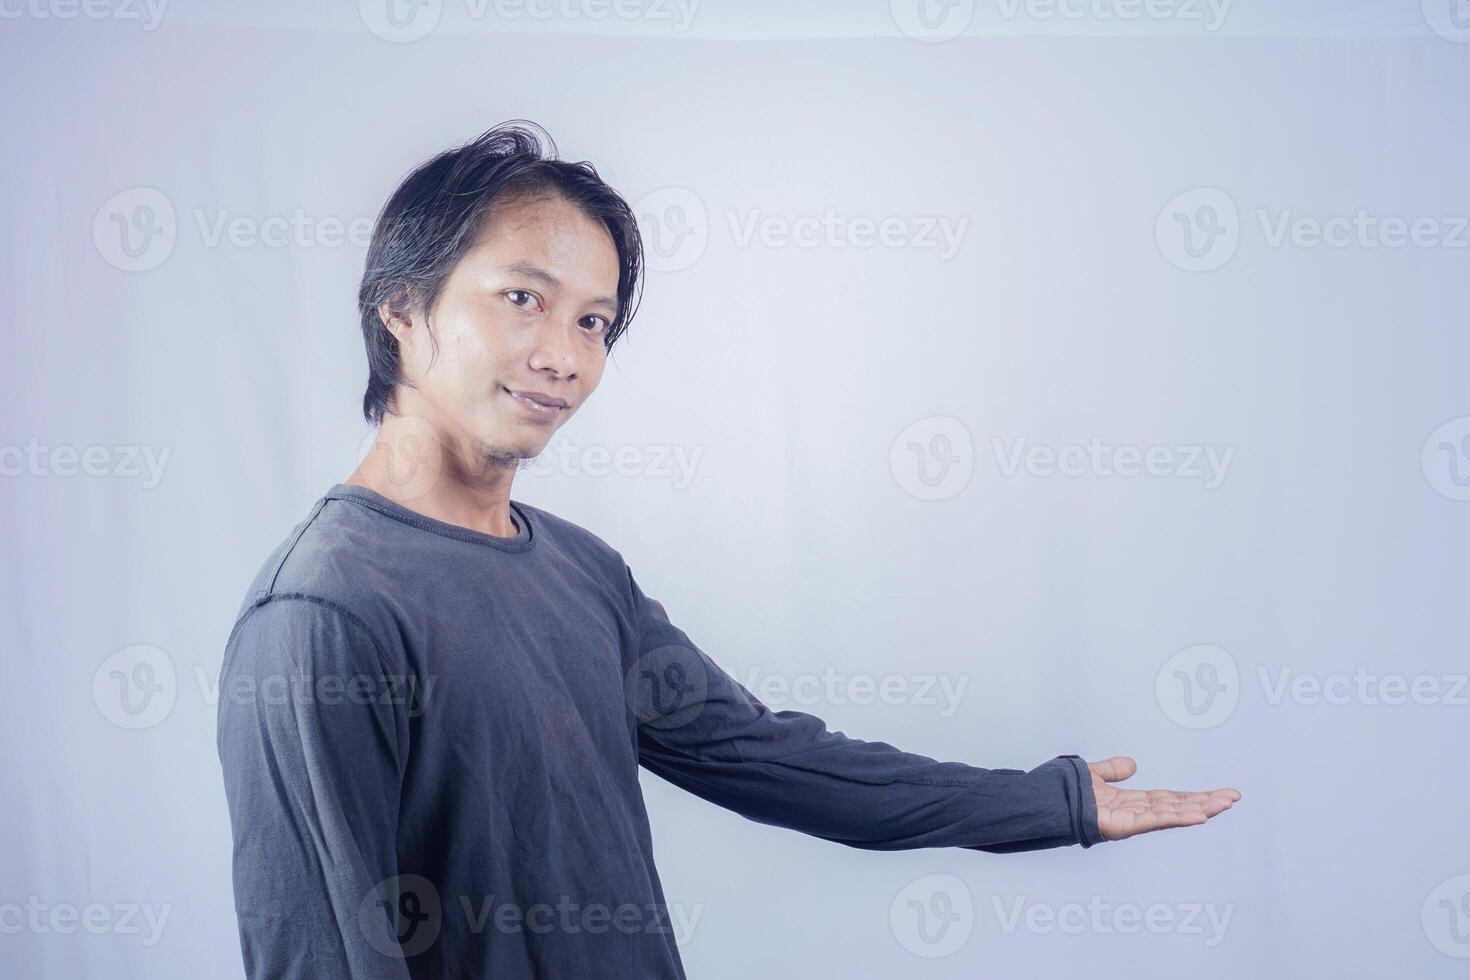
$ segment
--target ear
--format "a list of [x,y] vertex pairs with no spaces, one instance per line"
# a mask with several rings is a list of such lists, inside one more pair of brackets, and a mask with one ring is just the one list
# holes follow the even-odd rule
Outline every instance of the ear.
[[407,340],[406,334],[412,327],[412,317],[403,307],[400,302],[404,297],[398,294],[380,304],[377,309],[379,318],[384,327],[395,339],[401,347]]
[[382,325],[392,333],[395,328],[395,321],[401,319],[402,315],[394,312],[391,302],[383,302],[378,306],[377,311]]

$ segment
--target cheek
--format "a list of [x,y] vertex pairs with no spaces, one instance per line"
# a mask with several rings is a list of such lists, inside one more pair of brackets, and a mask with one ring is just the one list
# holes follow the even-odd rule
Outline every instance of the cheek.
[[599,382],[606,366],[606,354],[604,350],[602,353],[594,352],[585,360],[582,372],[586,391],[589,395]]
[[494,376],[510,354],[496,342],[506,334],[482,315],[459,314],[435,320],[435,335],[438,345],[434,371],[443,371],[447,379],[452,377],[460,387],[477,390],[493,383]]

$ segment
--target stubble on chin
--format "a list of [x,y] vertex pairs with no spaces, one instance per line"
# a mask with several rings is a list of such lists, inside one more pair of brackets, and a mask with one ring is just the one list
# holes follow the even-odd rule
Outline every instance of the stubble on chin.
[[488,447],[481,447],[478,455],[482,466],[488,469],[492,468],[496,469],[517,471],[531,467],[540,453],[528,454],[519,450]]

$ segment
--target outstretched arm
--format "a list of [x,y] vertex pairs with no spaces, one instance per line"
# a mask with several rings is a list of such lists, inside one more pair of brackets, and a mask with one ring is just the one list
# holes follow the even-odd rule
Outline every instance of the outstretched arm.
[[1208,794],[1123,790],[1107,785],[1133,775],[1133,760],[1117,757],[1090,766],[1075,754],[1060,755],[1030,770],[990,769],[942,761],[830,730],[820,718],[798,711],[772,711],[704,654],[668,617],[663,605],[645,594],[628,571],[638,637],[636,656],[628,671],[628,696],[637,717],[640,764],[677,786],[757,822],[793,829],[852,847],[886,850],[949,846],[1000,853],[1080,844],[1083,848],[1156,829],[1200,823],[1227,808],[1241,795],[1233,789]]
[[668,617],[661,603],[645,595],[629,572],[638,639],[627,673],[629,701],[636,715],[640,764],[677,786],[757,822],[784,827],[856,848],[888,850],[951,846],[994,852],[1023,851],[1077,844],[1087,848],[1102,841],[1091,771],[1077,755],[1060,755],[1030,770],[987,769],[906,752],[886,743],[856,739],[828,729],[820,718],[798,711],[772,711],[700,651]]

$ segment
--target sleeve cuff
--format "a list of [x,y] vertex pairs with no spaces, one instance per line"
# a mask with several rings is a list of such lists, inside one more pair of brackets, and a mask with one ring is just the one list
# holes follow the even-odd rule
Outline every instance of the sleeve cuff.
[[1074,808],[1074,830],[1079,843],[1084,849],[1105,841],[1101,834],[1091,771],[1084,760],[1076,754],[1068,754],[1057,757],[1070,762],[1075,771],[1077,795],[1077,804]]

